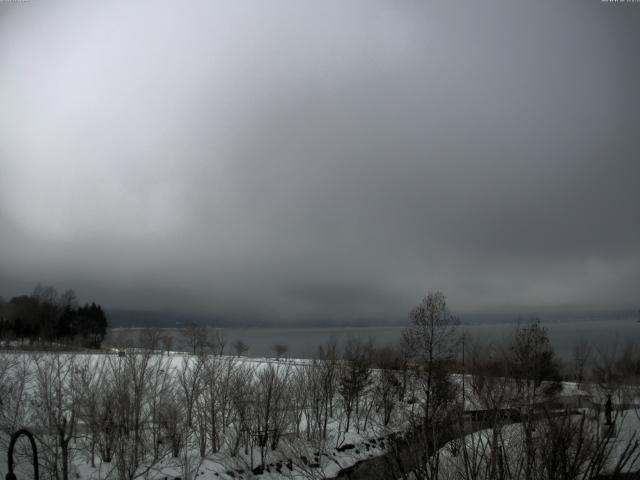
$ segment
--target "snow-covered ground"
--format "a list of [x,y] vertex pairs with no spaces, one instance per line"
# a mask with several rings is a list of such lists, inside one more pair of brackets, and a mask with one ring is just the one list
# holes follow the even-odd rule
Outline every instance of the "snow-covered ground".
[[[490,471],[490,463],[492,456],[494,433],[494,429],[485,429],[463,437],[463,441],[456,441],[450,442],[440,449],[439,456],[442,480],[465,478],[461,473],[467,471],[465,463],[469,461],[478,472]],[[626,455],[629,447],[634,445],[640,431],[640,421],[635,410],[620,411],[615,421],[616,427],[616,432],[615,436],[605,441],[602,437],[602,433],[606,427],[598,420],[591,421],[588,428],[592,430],[593,435],[592,440],[600,443],[601,448],[608,453],[602,473],[612,473],[618,464]],[[522,468],[525,448],[525,431],[522,423],[514,423],[503,426],[497,434],[497,443],[500,447],[499,456],[512,472]],[[640,470],[640,460],[635,453],[625,464],[619,472],[635,472]],[[534,442],[544,443],[550,441],[546,436],[552,434],[541,424],[533,434]],[[588,467],[586,461],[581,474],[585,474]],[[579,417],[573,420],[579,423]]]
[[[236,455],[229,454],[231,438],[223,438],[220,450],[201,457],[195,435],[187,438],[180,455],[176,458],[166,454],[152,465],[147,471],[143,464],[136,475],[146,479],[201,478],[206,480],[252,478],[256,477],[270,479],[293,478],[331,478],[341,470],[361,461],[386,452],[386,436],[403,428],[403,417],[397,414],[386,427],[373,420],[356,431],[354,419],[349,431],[345,431],[345,423],[336,398],[334,416],[327,422],[327,439],[321,443],[296,437],[291,430],[284,432],[276,450],[272,451],[268,446],[262,450],[265,457],[265,465],[261,468],[261,448],[256,445],[247,449],[241,448]],[[31,408],[38,408],[34,402],[38,382],[33,361],[34,354],[40,358],[58,356],[63,359],[73,356],[76,369],[88,365],[97,372],[106,364],[116,366],[129,356],[143,356],[141,352],[129,351],[122,357],[115,351],[110,354],[12,352],[1,354],[4,358],[27,363],[30,374],[25,371],[24,396]],[[116,462],[101,462],[98,454],[94,456],[93,467],[86,439],[78,433],[71,441],[70,478],[101,480],[118,478]],[[278,369],[280,375],[292,375],[303,367],[310,365],[310,360],[285,358],[277,360],[270,358],[218,357],[220,362],[232,362],[234,366],[246,367],[255,377],[270,366]],[[198,357],[178,352],[154,356],[155,368],[178,377],[198,361]],[[0,432],[0,446],[7,448],[9,432],[24,425],[34,431],[37,439],[42,433],[31,414],[23,411],[23,420],[16,423],[9,423],[4,416],[4,432]],[[2,455],[0,459],[0,476],[7,473],[6,455]],[[78,423],[78,431],[84,431],[88,428],[82,419]],[[303,416],[299,428],[304,431],[307,422]],[[18,471],[28,467],[17,465]]]
[[[246,449],[241,447],[235,455],[230,454],[232,437],[223,437],[219,451],[201,456],[195,434],[187,438],[179,456],[175,458],[165,452],[158,460],[137,469],[136,477],[150,480],[179,478],[193,480],[197,478],[205,480],[262,478],[276,480],[287,478],[332,478],[345,468],[388,452],[389,436],[407,429],[416,406],[414,401],[397,401],[391,421],[385,426],[377,418],[369,422],[361,422],[345,431],[344,413],[339,406],[340,401],[337,397],[334,415],[327,422],[327,439],[323,442],[307,440],[305,434],[295,435],[292,425],[284,432],[275,451],[255,445]],[[116,479],[118,475],[115,462],[100,462],[99,454],[95,456],[93,468],[86,440],[82,433],[86,427],[82,420],[78,424],[78,432],[71,441],[70,478],[100,480]],[[273,366],[281,374],[292,375],[296,372],[313,365],[312,360],[232,357],[218,357],[220,361],[247,368],[254,376]],[[606,396],[602,387],[563,382],[555,400],[565,399],[567,406],[593,412],[593,405],[602,405]],[[640,429],[640,422],[635,409],[628,409],[618,419],[617,435],[611,444],[611,456],[614,463]],[[197,357],[178,352],[153,356],[159,371],[179,376],[198,362]],[[522,424],[504,425],[500,433],[500,445],[513,456],[513,463],[523,447],[523,433]],[[453,375],[452,380],[464,398],[466,411],[484,410],[483,402],[477,397],[472,376]],[[463,444],[481,456],[480,463],[490,457],[493,432],[490,428],[465,436]],[[89,365],[97,370],[106,362],[116,365],[126,358],[114,351],[110,354],[73,354],[76,366]],[[460,442],[447,445],[440,450],[443,478],[450,472],[460,471],[463,456],[453,454]],[[33,416],[22,410],[23,419],[16,423],[4,413],[0,445],[6,448],[9,432],[22,425],[33,428]],[[38,408],[30,395],[35,395],[36,377],[25,370],[24,398],[32,401],[25,408]],[[638,403],[633,389],[622,389],[613,402],[620,404]],[[4,358],[27,362],[33,371],[32,353],[12,353],[0,354]],[[7,468],[5,455],[0,455],[0,475],[5,475]],[[307,426],[307,419],[303,414],[298,427],[302,433]],[[367,394],[372,406],[377,392],[372,389]],[[637,470],[640,466],[636,463],[627,466],[626,470]],[[129,351],[126,355],[132,356],[143,354]],[[593,428],[597,428],[599,419],[594,419]],[[265,455],[264,467],[261,466],[261,455]],[[41,352],[41,356],[56,355]],[[0,409],[8,407],[0,403]]]

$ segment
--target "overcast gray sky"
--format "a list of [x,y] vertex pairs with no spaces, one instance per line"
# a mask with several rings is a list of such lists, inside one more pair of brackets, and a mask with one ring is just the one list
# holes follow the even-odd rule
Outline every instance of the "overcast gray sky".
[[225,1],[47,2],[35,1],[0,3],[0,294],[6,298],[32,289],[37,281],[76,290],[80,299],[93,299],[111,307],[191,311],[227,317],[277,320],[402,318],[427,290],[442,289],[457,312],[632,308],[640,305],[640,4],[603,3],[598,0],[552,1]]

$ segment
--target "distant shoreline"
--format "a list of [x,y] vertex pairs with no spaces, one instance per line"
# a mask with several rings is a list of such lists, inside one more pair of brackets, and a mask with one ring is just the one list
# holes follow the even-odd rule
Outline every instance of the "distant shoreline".
[[[363,323],[349,324],[331,323],[322,325],[317,323],[300,324],[246,324],[234,325],[230,323],[219,324],[214,322],[208,322],[204,321],[195,323],[215,329],[245,330],[266,329],[311,330],[354,329],[389,328],[403,328],[409,325],[408,321],[403,323]],[[469,321],[461,320],[459,326],[501,325],[511,325],[528,324],[539,320],[541,324],[559,324],[616,321],[628,321],[632,323],[638,323],[637,318],[631,315],[615,316],[598,317],[594,316],[581,318],[574,317],[564,318],[525,317],[508,320],[473,320]],[[186,322],[167,325],[162,322],[157,325],[150,322],[140,325],[135,324],[125,325],[115,325],[108,330],[117,330],[126,329],[135,330],[154,329],[165,330],[182,329],[186,328]]]

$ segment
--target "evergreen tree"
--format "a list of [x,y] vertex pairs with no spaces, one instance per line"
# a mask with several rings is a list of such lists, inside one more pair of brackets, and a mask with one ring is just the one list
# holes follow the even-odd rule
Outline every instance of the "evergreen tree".
[[32,343],[36,341],[52,342],[57,341],[80,341],[83,345],[93,348],[99,348],[106,335],[107,325],[107,317],[102,307],[94,302],[78,308],[75,298],[75,293],[69,289],[60,296],[53,287],[45,287],[38,285],[31,295],[22,295],[11,298],[8,303],[0,302],[0,338],[16,338],[22,341],[26,339]]

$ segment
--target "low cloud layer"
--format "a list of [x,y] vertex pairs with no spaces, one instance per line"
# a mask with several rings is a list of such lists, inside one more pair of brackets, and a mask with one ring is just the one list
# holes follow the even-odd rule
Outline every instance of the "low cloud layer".
[[51,283],[112,307],[190,311],[228,318],[300,320],[399,319],[428,289],[442,289],[458,312],[634,308],[640,303],[640,105],[639,6],[595,1],[541,2],[300,2],[288,0],[272,2],[42,2],[0,3],[0,293],[6,297],[31,289],[36,282]]

